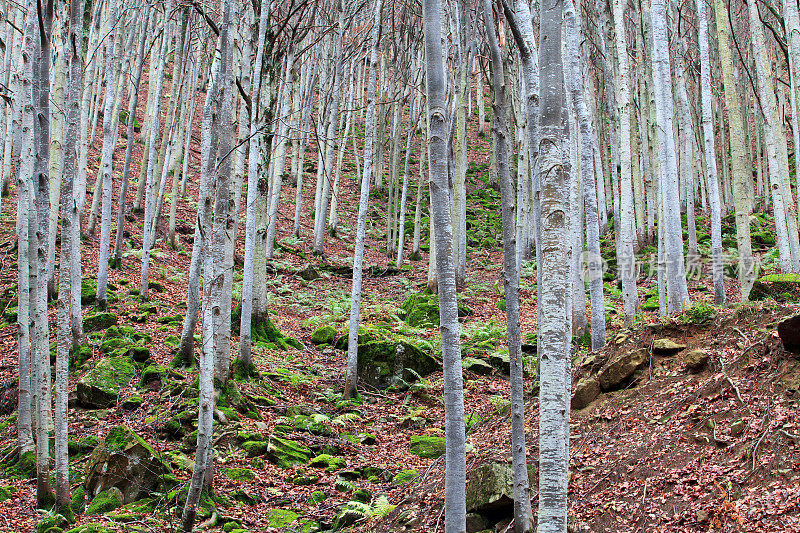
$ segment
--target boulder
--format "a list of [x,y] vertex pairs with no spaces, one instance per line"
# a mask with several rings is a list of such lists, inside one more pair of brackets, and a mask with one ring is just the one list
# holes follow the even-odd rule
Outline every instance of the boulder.
[[321,326],[313,331],[311,337],[311,342],[316,345],[333,345],[335,342],[337,334],[336,330],[331,326]]
[[433,357],[412,344],[404,340],[380,339],[359,342],[358,353],[358,374],[360,379],[369,385],[380,389],[384,389],[416,381],[419,376],[424,377],[441,368],[440,363]]
[[800,352],[800,315],[796,315],[779,322],[777,329],[778,335],[786,351],[795,352],[795,353]]
[[108,312],[103,312],[88,316],[84,320],[84,330],[86,333],[108,329],[108,328],[117,324],[117,317],[115,314]]
[[462,362],[463,371],[469,371],[479,375],[489,375],[494,371],[494,367],[482,357],[465,357]]
[[583,409],[598,397],[601,391],[599,380],[595,377],[591,377],[583,378],[577,382],[571,401],[571,409]]
[[598,375],[598,380],[600,387],[603,391],[617,390],[625,385],[634,372],[646,362],[648,358],[648,349],[640,349],[618,356],[603,368]]
[[[494,522],[504,517],[513,515],[513,475],[511,466],[505,463],[486,463],[472,469],[468,474],[466,493],[466,509],[468,513],[477,513],[489,518]],[[530,465],[528,469],[529,478],[535,483],[536,474]]]
[[91,408],[105,408],[115,405],[120,391],[130,383],[135,373],[134,365],[128,357],[120,356],[99,360],[91,370],[77,382],[77,397],[80,405]]
[[785,273],[783,274],[772,274],[763,276],[755,281],[749,296],[749,300],[765,300],[771,298],[781,302],[797,302],[800,298],[800,274],[792,273]]
[[314,266],[310,264],[306,264],[301,268],[297,271],[297,275],[302,279],[306,281],[313,281],[319,279],[322,277]]
[[151,446],[132,430],[126,426],[118,426],[111,429],[102,444],[96,448],[90,457],[86,470],[87,474],[84,485],[90,498],[94,498],[103,491],[107,492],[114,488],[119,490],[124,504],[130,503],[144,497],[159,488],[163,475],[171,473],[169,467]]
[[681,351],[686,348],[686,345],[677,343],[669,339],[665,338],[663,339],[656,339],[653,343],[653,353],[662,356],[671,356]]
[[296,465],[305,465],[313,455],[310,449],[303,445],[289,439],[280,438],[273,435],[268,439],[265,452],[268,460],[279,467],[286,468],[290,468]]
[[684,355],[683,360],[689,370],[693,372],[700,372],[705,368],[708,362],[709,356],[704,350],[698,350],[693,350]]
[[[434,327],[439,325],[439,307],[438,296],[434,294],[415,293],[410,295],[401,306],[400,316],[409,326],[416,327]],[[473,311],[464,304],[458,303],[458,317],[472,316]]]
[[410,452],[415,455],[426,458],[435,459],[441,456],[445,453],[445,437],[413,435],[410,438]]

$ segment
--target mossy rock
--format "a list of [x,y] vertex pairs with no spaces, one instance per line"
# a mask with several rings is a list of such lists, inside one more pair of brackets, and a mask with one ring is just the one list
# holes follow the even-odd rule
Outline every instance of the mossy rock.
[[87,507],[86,512],[87,515],[102,514],[112,511],[122,506],[123,504],[121,490],[113,488],[107,491],[101,491],[94,497]]
[[410,482],[414,480],[418,475],[418,471],[415,469],[406,469],[402,470],[392,477],[392,484],[401,484]]
[[321,454],[311,459],[308,464],[310,467],[323,468],[328,472],[334,472],[346,468],[347,464],[345,459],[340,457],[335,457],[328,454]]
[[311,342],[316,345],[333,345],[335,342],[337,334],[336,330],[331,326],[323,326],[313,330],[311,337]]
[[268,442],[262,441],[245,441],[239,446],[244,450],[247,457],[254,457],[261,456],[266,454],[269,448]]
[[62,533],[64,529],[69,524],[69,520],[64,516],[60,514],[54,514],[56,515],[46,516],[40,520],[35,529],[35,533]]
[[82,278],[81,283],[81,302],[82,306],[87,306],[95,303],[96,299],[97,285],[97,281],[93,278]]
[[175,325],[182,325],[184,318],[184,316],[180,314],[171,315],[160,317],[155,321],[160,324]]
[[310,495],[308,501],[308,505],[317,505],[325,501],[327,497],[324,492],[317,490],[319,491],[313,491]]
[[84,485],[89,495],[96,495],[105,491],[116,490],[120,492],[120,499],[122,504],[130,503],[147,496],[165,483],[165,477],[172,472],[161,456],[141,437],[127,426],[117,426],[110,430],[102,444],[95,449],[90,458],[86,468],[87,474]]
[[151,357],[151,352],[149,348],[144,346],[134,345],[128,348],[127,354],[136,362],[143,363],[149,361]]
[[404,340],[387,339],[371,341],[363,343],[359,341],[358,354],[358,370],[359,378],[369,385],[381,389],[386,389],[400,384],[411,383],[440,369],[441,365],[436,359],[413,344]]
[[131,411],[139,408],[144,403],[144,399],[140,396],[131,396],[125,400],[122,404],[123,409]]
[[142,371],[139,383],[139,386],[143,388],[151,386],[157,382],[164,383],[167,373],[167,369],[161,365],[154,364],[147,367]]
[[101,312],[84,318],[84,330],[86,333],[104,330],[117,324],[118,318],[115,314],[108,312]]
[[96,436],[85,436],[75,439],[70,439],[68,442],[68,452],[70,456],[81,455],[93,451],[98,445],[100,441]]
[[749,299],[755,301],[770,299],[770,298],[780,302],[796,302],[800,301],[800,274],[790,273],[783,274],[774,274],[763,276],[756,280],[749,295]]
[[410,438],[410,452],[415,455],[425,458],[435,459],[441,456],[445,453],[445,438],[443,437],[416,435],[412,435]]
[[290,468],[297,465],[305,465],[309,460],[312,455],[311,450],[300,443],[287,439],[275,436],[271,436],[267,442],[266,453],[267,459],[274,464],[282,468]]
[[264,515],[268,523],[270,528],[285,528],[297,520],[301,515],[294,511],[283,509],[272,509]]
[[235,481],[251,481],[255,479],[255,475],[250,469],[242,468],[225,468],[224,471],[227,477]]
[[86,492],[84,487],[80,485],[73,491],[70,504],[70,508],[71,512],[77,515],[85,512],[86,506]]
[[77,397],[80,405],[92,408],[105,408],[115,405],[120,391],[130,383],[135,373],[134,365],[129,358],[118,356],[99,360],[91,370],[77,382]]
[[70,366],[74,368],[80,367],[82,365],[92,357],[92,346],[88,344],[83,344],[77,347],[70,347]]

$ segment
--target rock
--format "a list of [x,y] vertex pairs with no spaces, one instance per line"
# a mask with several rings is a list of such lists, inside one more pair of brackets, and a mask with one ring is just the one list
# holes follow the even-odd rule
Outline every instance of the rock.
[[425,458],[436,459],[445,453],[445,438],[443,437],[412,435],[410,438],[410,450],[412,454]]
[[12,484],[8,486],[4,486],[0,487],[0,502],[6,501],[11,498],[16,494],[17,490]]
[[331,326],[323,326],[313,330],[311,337],[311,342],[316,345],[333,345],[335,342],[337,334],[336,330]]
[[236,468],[229,468],[223,469],[227,477],[235,481],[251,481],[255,479],[255,475],[250,469],[242,468],[234,467]]
[[800,274],[790,273],[783,274],[772,274],[764,276],[755,281],[749,296],[749,300],[765,300],[771,298],[781,302],[797,302],[800,298]]
[[103,312],[88,316],[84,320],[84,330],[86,333],[104,330],[117,324],[117,317],[115,314],[108,312]]
[[[410,295],[401,306],[400,316],[409,326],[416,327],[434,327],[439,325],[439,307],[438,296],[434,294],[415,293]],[[461,303],[458,303],[458,317],[472,316],[473,312],[470,308]]]
[[587,406],[598,397],[601,391],[599,380],[595,377],[588,377],[582,379],[577,382],[571,401],[571,408],[576,410],[585,408]]
[[409,383],[416,381],[418,376],[425,377],[441,367],[437,360],[414,345],[404,340],[386,340],[359,342],[358,353],[358,374],[360,379],[369,385],[381,389],[399,385],[404,382]]
[[113,487],[112,486],[110,489],[99,492],[90,502],[86,510],[86,515],[103,514],[115,510],[123,505],[123,496],[119,488]]
[[494,367],[488,362],[485,359],[476,357],[465,357],[462,362],[462,367],[464,371],[468,371],[480,375],[489,375],[494,371]]
[[111,429],[103,443],[97,447],[90,457],[86,470],[87,474],[84,485],[90,497],[96,497],[99,493],[115,488],[120,491],[122,504],[127,504],[146,496],[158,489],[163,475],[171,473],[169,467],[147,442],[126,426],[118,426]]
[[778,335],[786,351],[795,352],[795,353],[800,352],[800,315],[796,315],[779,322],[777,329]]
[[392,484],[400,484],[407,483],[413,481],[417,476],[419,472],[415,469],[405,469],[407,470],[402,470],[392,477]]
[[123,409],[130,410],[134,410],[140,407],[144,401],[140,396],[131,396],[125,400],[122,404]]
[[644,349],[639,349],[619,356],[601,370],[598,376],[598,380],[600,387],[603,391],[617,390],[626,384],[626,383],[636,370],[646,362],[648,358],[648,350]]
[[315,457],[308,463],[310,467],[323,468],[328,472],[334,472],[342,469],[347,466],[345,459],[339,457],[335,457],[328,454],[322,454]]
[[133,345],[129,348],[127,353],[135,362],[142,363],[149,361],[151,354],[150,349],[144,346]]
[[151,387],[157,390],[160,386],[160,384],[164,382],[167,371],[162,365],[154,364],[149,366],[148,366],[142,371],[139,383],[139,386],[143,388],[147,387]]
[[303,445],[291,440],[278,437],[273,435],[267,440],[266,455],[268,460],[279,467],[286,468],[290,468],[296,465],[305,465],[309,460],[312,455],[311,450]]
[[313,281],[319,279],[322,277],[314,266],[310,264],[306,264],[295,273],[302,279],[306,281]]
[[133,363],[126,357],[121,356],[98,360],[94,368],[77,382],[77,395],[79,404],[86,407],[95,408],[103,408],[112,406],[116,404],[119,392],[131,382],[135,371]]
[[708,354],[703,350],[693,350],[684,355],[683,360],[686,366],[693,372],[700,372],[705,368],[708,362],[709,358]]
[[653,353],[662,356],[668,356],[676,354],[686,348],[686,345],[677,343],[671,340],[672,339],[656,339],[653,343]]
[[740,435],[744,432],[745,424],[743,420],[736,420],[731,424],[730,431],[731,436],[735,437]]
[[[513,476],[511,466],[505,463],[485,463],[471,470],[468,474],[466,493],[466,509],[468,513],[478,513],[484,515],[490,515],[496,518],[513,515]],[[535,473],[529,465],[529,479],[536,480]]]
[[510,355],[506,352],[495,352],[490,355],[489,360],[492,367],[493,367],[502,373],[508,375],[510,372]]
[[478,533],[487,529],[488,529],[489,523],[483,516],[477,513],[468,513],[466,516],[466,533]]

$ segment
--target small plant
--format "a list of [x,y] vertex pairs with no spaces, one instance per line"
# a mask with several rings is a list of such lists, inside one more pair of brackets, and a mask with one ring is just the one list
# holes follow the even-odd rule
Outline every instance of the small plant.
[[680,316],[680,321],[684,324],[702,325],[708,322],[716,316],[717,311],[713,306],[703,303],[696,303],[684,311]]

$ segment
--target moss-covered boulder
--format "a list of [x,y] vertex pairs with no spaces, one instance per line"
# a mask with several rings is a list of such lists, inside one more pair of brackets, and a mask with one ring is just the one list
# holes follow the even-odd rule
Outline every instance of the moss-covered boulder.
[[780,302],[796,302],[800,301],[800,274],[792,273],[787,273],[783,274],[772,274],[763,276],[756,280],[750,292],[749,299],[756,301],[769,299],[773,299]]
[[229,468],[223,469],[227,477],[235,481],[251,481],[255,479],[255,475],[252,470],[244,468],[234,467],[236,468]]
[[335,457],[328,454],[321,454],[311,459],[308,466],[319,468],[323,468],[329,472],[334,472],[342,469],[347,466],[345,458]]
[[404,340],[394,340],[386,338],[364,342],[359,342],[358,353],[358,370],[359,378],[367,384],[380,389],[384,389],[406,383],[410,383],[417,380],[419,375],[424,377],[441,368],[440,364],[436,359],[413,344]]
[[126,504],[142,498],[159,488],[164,476],[171,474],[170,468],[162,458],[146,441],[127,426],[118,426],[111,429],[103,442],[91,455],[86,468],[87,473],[84,485],[89,496],[93,498],[102,492],[115,488],[120,491],[122,504]]
[[[506,516],[511,516],[513,512],[513,475],[511,466],[505,463],[487,463],[478,466],[468,472],[466,492],[466,508],[468,513],[478,513],[496,518]],[[528,470],[529,479],[535,481],[536,477],[533,468],[529,465]]]
[[105,408],[116,404],[120,390],[130,384],[135,372],[134,365],[128,357],[119,356],[99,360],[92,369],[77,382],[77,398],[80,405],[91,408]]
[[445,437],[413,435],[410,438],[410,452],[415,455],[426,458],[435,459],[439,457],[445,453]]
[[313,455],[310,449],[303,445],[292,440],[279,437],[273,435],[267,440],[266,453],[267,459],[274,464],[282,468],[290,468],[297,465],[305,465]]
[[323,326],[313,330],[311,337],[311,342],[316,345],[332,345],[335,343],[337,332],[332,326]]
[[598,375],[598,379],[600,386],[603,391],[617,390],[628,384],[635,371],[643,365],[648,359],[649,353],[647,349],[640,349],[620,355],[603,368]]
[[667,338],[657,339],[653,341],[653,353],[663,356],[671,356],[681,351],[686,348],[686,344],[681,344]]
[[462,367],[464,371],[468,371],[480,375],[488,375],[494,372],[494,368],[484,357],[465,357],[462,362]]
[[95,331],[101,331],[117,324],[118,319],[116,314],[108,312],[101,312],[84,318],[84,331],[87,333]]
[[79,526],[68,531],[65,533],[114,533],[108,529],[103,525],[99,523],[90,523]]
[[123,505],[122,494],[120,490],[112,486],[109,490],[105,490],[97,493],[86,508],[86,514],[90,515],[99,514],[103,514],[115,510]]
[[402,484],[410,482],[414,480],[418,475],[418,471],[415,469],[404,469],[399,472],[392,477],[392,484]]
[[[434,327],[439,325],[439,308],[438,295],[432,294],[415,293],[410,295],[401,306],[400,312],[400,316],[409,326],[416,327]],[[471,316],[473,313],[471,309],[464,304],[458,303],[458,317]]]
[[16,494],[17,490],[12,484],[8,486],[4,486],[0,487],[0,502],[6,501],[11,498]]

